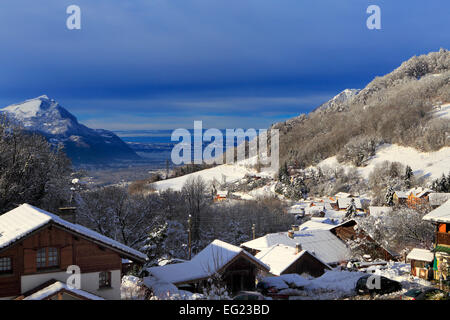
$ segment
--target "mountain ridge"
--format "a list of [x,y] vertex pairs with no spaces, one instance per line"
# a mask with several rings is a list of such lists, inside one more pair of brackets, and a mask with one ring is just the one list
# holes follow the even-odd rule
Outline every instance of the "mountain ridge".
[[92,129],[78,122],[77,118],[55,100],[50,98],[46,94],[41,96],[10,105],[0,110],[0,113],[6,114],[8,118],[20,125],[27,131],[34,132],[41,134],[53,145],[62,144],[67,155],[72,161],[74,165],[97,164],[108,164],[116,161],[133,160],[139,160],[140,158],[130,147],[115,134],[110,131],[102,129]]
[[435,117],[434,107],[450,102],[450,52],[444,48],[437,52],[431,52],[425,55],[415,56],[401,63],[399,67],[384,76],[377,77],[361,89],[346,89],[307,114],[302,114],[282,122],[274,123],[271,128],[280,130],[280,164],[285,163],[301,168],[316,164],[329,157],[336,156],[343,162],[349,161],[363,165],[373,152],[374,148],[383,143],[397,144],[401,146],[412,147],[422,152],[431,152],[450,145],[450,127],[448,119]]

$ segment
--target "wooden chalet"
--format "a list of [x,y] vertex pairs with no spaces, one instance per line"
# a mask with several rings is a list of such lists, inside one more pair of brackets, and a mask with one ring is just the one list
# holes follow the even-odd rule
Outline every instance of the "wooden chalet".
[[[70,274],[66,272],[69,266],[79,270],[81,290],[88,295],[101,297],[107,299],[120,299],[120,293],[122,262],[123,257],[142,265],[147,259],[146,255],[87,228],[64,220],[58,216],[27,204],[24,204],[0,216],[0,299],[14,299],[21,296],[30,295],[42,290],[49,286],[54,285],[49,290],[65,292],[57,297],[78,296],[80,292],[69,292],[65,286]],[[61,284],[55,285],[56,281]]]
[[255,257],[271,268],[267,275],[279,276],[285,274],[291,274],[295,273],[300,275],[305,274],[315,277],[319,277],[327,270],[331,270],[330,266],[306,250],[302,250],[300,243],[294,249],[293,247],[279,244],[272,247],[257,254]]
[[411,274],[418,277],[428,280],[431,280],[433,277],[433,269],[432,269],[434,258],[434,253],[430,250],[414,248],[411,252],[407,255],[406,260],[410,262],[411,266]]
[[338,225],[330,229],[330,232],[346,243],[350,240],[355,240],[359,238],[365,242],[368,253],[370,252],[372,258],[379,258],[387,261],[392,260],[396,260],[398,257],[398,255],[385,248],[379,244],[368,234],[363,230],[357,226],[357,222],[352,219]]
[[438,281],[442,275],[445,280],[450,280],[450,199],[446,201],[446,202],[423,217],[423,220],[432,222],[436,227],[435,245],[433,250],[435,257],[433,265],[434,277]]
[[411,190],[410,191],[406,202],[408,207],[414,209],[419,209],[423,206],[428,204],[429,202],[429,194],[433,191],[429,189],[419,188],[415,188]]
[[406,205],[409,193],[406,191],[395,191],[393,196],[393,200],[396,205]]
[[260,271],[268,272],[270,268],[259,260],[254,257],[243,249],[219,240],[215,240],[201,251],[190,261],[162,266],[154,267],[147,269],[149,276],[156,278],[157,280],[172,284],[180,288],[187,289],[193,292],[201,292],[201,289],[207,285],[207,280],[219,274],[221,280],[230,292],[234,293],[245,290],[255,290],[256,276]]
[[224,191],[218,190],[214,198],[214,201],[223,201],[227,199],[228,195],[228,191]]

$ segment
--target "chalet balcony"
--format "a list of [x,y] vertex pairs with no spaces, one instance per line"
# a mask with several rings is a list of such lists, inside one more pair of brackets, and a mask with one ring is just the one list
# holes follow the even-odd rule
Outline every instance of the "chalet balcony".
[[450,245],[450,233],[438,232],[437,231],[436,238],[436,243],[437,245],[441,244],[446,245]]

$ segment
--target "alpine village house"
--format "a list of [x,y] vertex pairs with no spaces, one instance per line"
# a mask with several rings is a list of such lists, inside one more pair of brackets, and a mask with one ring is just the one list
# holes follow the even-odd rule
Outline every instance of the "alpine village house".
[[[127,259],[139,264],[145,263],[147,256],[142,253],[87,228],[67,221],[53,214],[27,204],[24,204],[0,216],[0,299],[35,300],[85,300],[120,299],[120,291],[122,271],[122,259]],[[70,285],[69,281],[76,277],[79,285]]]

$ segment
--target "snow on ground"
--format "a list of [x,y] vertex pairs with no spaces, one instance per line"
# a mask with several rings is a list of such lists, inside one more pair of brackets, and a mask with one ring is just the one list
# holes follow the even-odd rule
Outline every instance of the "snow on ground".
[[143,281],[139,278],[131,275],[127,275],[122,278],[121,289],[121,300],[144,300],[146,297],[146,291],[145,287],[151,288],[153,295],[151,299],[158,300],[194,300],[203,298],[203,295],[199,294],[194,294],[187,291],[178,289],[176,286],[170,283],[159,280],[153,277],[146,277]]
[[[358,168],[359,173],[365,178],[367,179],[376,165],[385,161],[395,162],[395,161],[411,167],[416,176],[425,176],[430,177],[433,179],[439,178],[443,173],[447,174],[450,170],[450,147],[445,147],[435,152],[424,153],[410,147],[404,147],[396,145],[384,144],[377,149],[376,155],[369,160],[367,167]],[[351,165],[339,164],[335,156],[333,156],[320,162],[318,166],[321,167],[325,166],[332,167],[339,165],[347,169],[352,167]]]
[[438,118],[441,118],[450,119],[450,103],[449,103],[441,106],[434,111],[434,115]]
[[310,279],[308,284],[305,286],[305,290],[301,292],[301,290],[297,296],[291,296],[290,299],[295,300],[322,300],[339,299],[354,296],[356,283],[360,277],[361,277],[366,273],[359,272],[341,271],[334,269],[335,270],[326,271],[321,277]]
[[141,286],[141,282],[140,278],[134,276],[128,275],[127,275],[122,278],[121,289],[121,299],[124,300],[143,300],[145,296],[145,293],[143,287]]
[[276,183],[273,182],[266,186],[261,187],[253,190],[249,192],[249,195],[253,198],[263,197],[272,196],[277,196],[277,194],[275,192],[275,187]]
[[375,266],[369,267],[367,271],[399,282],[402,284],[403,290],[401,291],[405,292],[410,289],[419,287],[430,286],[431,284],[430,282],[420,278],[412,276],[410,273],[411,268],[410,264],[399,262],[389,262],[387,266]]
[[298,292],[298,295],[290,297],[290,299],[309,300],[338,299],[367,299],[367,296],[357,296],[354,289],[359,278],[368,273],[372,273],[378,275],[400,282],[403,288],[401,291],[384,295],[377,295],[372,298],[377,299],[397,299],[404,293],[410,289],[431,286],[431,283],[423,279],[410,275],[410,265],[400,262],[390,262],[385,266],[372,266],[366,269],[362,269],[359,271],[340,271],[336,269],[330,271],[326,271],[321,277],[310,279],[304,290]]
[[170,188],[173,190],[177,191],[181,190],[184,183],[191,177],[202,177],[206,183],[215,180],[220,183],[224,182],[231,183],[243,179],[246,174],[250,174],[265,177],[272,177],[274,173],[268,168],[263,168],[259,174],[258,172],[250,166],[253,164],[253,159],[246,159],[246,160],[232,164],[227,164],[219,165],[215,167],[203,170],[182,176],[174,178],[156,182],[152,185],[158,190],[166,190]]
[[280,195],[275,192],[275,188],[276,182],[272,182],[267,185],[259,188],[254,189],[247,193],[243,192],[233,192],[233,195],[240,197],[243,200],[255,200],[258,198],[271,197],[275,197],[282,198]]
[[[401,291],[383,295],[375,295],[372,299],[379,300],[385,300],[398,299],[406,292],[411,289],[415,288],[428,287],[433,286],[430,282],[420,278],[410,275],[410,264],[406,264],[401,262],[389,262],[387,266],[372,266],[366,269],[367,273],[372,273],[400,282],[402,286],[402,290]],[[356,299],[366,299],[365,297],[361,296],[357,296]]]
[[216,180],[220,183],[224,182],[222,181],[224,176],[227,182],[231,182],[239,180],[243,178],[246,174],[251,172],[250,169],[243,166],[235,165],[230,165],[226,164],[224,165],[220,165],[212,168],[199,171],[189,174],[182,176],[153,183],[153,186],[158,190],[166,190],[170,188],[176,191],[180,191],[187,180],[192,177],[196,178],[200,176],[204,179],[206,183]]

